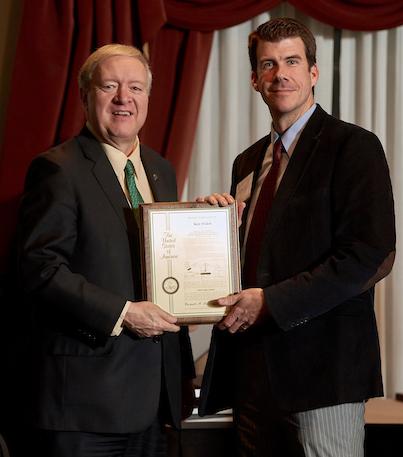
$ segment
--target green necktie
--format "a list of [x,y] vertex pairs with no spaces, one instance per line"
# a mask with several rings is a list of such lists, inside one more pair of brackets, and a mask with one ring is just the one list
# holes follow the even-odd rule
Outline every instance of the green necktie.
[[142,197],[136,185],[135,180],[135,169],[133,164],[131,160],[127,160],[127,163],[125,169],[125,176],[130,198],[132,204],[132,208],[134,209],[138,208],[139,204],[144,202]]

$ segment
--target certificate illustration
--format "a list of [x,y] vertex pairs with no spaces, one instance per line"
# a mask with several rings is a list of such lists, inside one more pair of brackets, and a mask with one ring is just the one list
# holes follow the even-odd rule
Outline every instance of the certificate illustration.
[[154,203],[141,205],[143,237],[143,272],[147,293],[147,299],[177,317],[180,323],[203,323],[219,321],[226,313],[226,308],[218,305],[216,299],[240,291],[240,274],[239,247],[237,223],[237,212],[235,204],[225,207],[218,207],[203,203]]

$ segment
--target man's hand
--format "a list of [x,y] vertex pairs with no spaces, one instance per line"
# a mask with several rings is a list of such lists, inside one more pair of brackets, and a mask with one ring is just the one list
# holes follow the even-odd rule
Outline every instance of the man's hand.
[[263,290],[260,288],[252,288],[243,290],[239,293],[218,299],[218,304],[222,306],[229,306],[231,309],[227,316],[217,325],[222,330],[227,329],[230,333],[234,333],[238,331],[243,331],[255,324],[260,322],[269,316],[269,312],[265,302]]
[[160,335],[164,332],[178,332],[181,328],[175,324],[178,319],[152,303],[147,301],[142,301],[140,302],[130,302],[130,305],[123,322],[124,326],[134,333],[142,337],[150,337]]
[[[227,206],[235,203],[235,200],[230,194],[226,193],[221,194],[217,193],[210,194],[212,195],[201,197],[197,197],[196,200],[198,202],[206,202],[212,205]],[[237,201],[238,217],[238,227],[242,224],[242,215],[246,205],[245,202]]]

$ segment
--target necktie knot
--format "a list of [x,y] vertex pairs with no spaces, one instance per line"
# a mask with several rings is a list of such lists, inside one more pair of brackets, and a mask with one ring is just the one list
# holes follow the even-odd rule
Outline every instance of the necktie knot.
[[134,166],[131,160],[129,159],[128,158],[125,168],[125,172],[126,176],[127,174],[131,175],[135,175],[135,171]]
[[126,181],[132,207],[134,209],[138,208],[139,204],[143,203],[143,199],[137,187],[135,180],[135,169],[133,163],[128,158],[125,168],[125,173]]
[[273,146],[273,162],[275,161],[279,162],[281,159],[281,155],[284,149],[283,143],[282,142],[281,137],[278,137]]

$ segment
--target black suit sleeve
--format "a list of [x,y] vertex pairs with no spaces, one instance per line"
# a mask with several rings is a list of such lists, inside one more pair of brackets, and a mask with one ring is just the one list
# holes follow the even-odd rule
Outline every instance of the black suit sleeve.
[[[303,271],[264,289],[265,297],[270,311],[281,328],[287,330],[304,323],[367,291],[380,279],[388,274],[393,264],[395,244],[395,225],[392,193],[388,168],[382,147],[377,137],[371,133],[356,127],[345,138],[344,143],[338,146],[338,151],[323,199],[328,201],[327,214],[322,211],[320,217],[328,221],[328,233],[320,233],[320,226],[310,239],[309,234],[293,232],[304,243],[318,245],[322,242],[321,237],[330,239],[329,248],[318,261],[311,264]],[[315,207],[309,209],[308,205],[316,203],[306,201],[308,214],[315,216]],[[326,174],[326,164],[322,171]]]
[[78,324],[82,324],[106,336],[110,334],[125,303],[126,299],[97,286],[89,281],[81,274],[72,270],[72,264],[77,242],[77,227],[80,222],[80,216],[75,190],[68,176],[59,164],[40,156],[32,164],[27,175],[24,195],[22,200],[19,217],[19,259],[18,263],[20,282],[25,293],[43,308],[41,311],[49,316],[57,316],[61,320],[69,318]]

